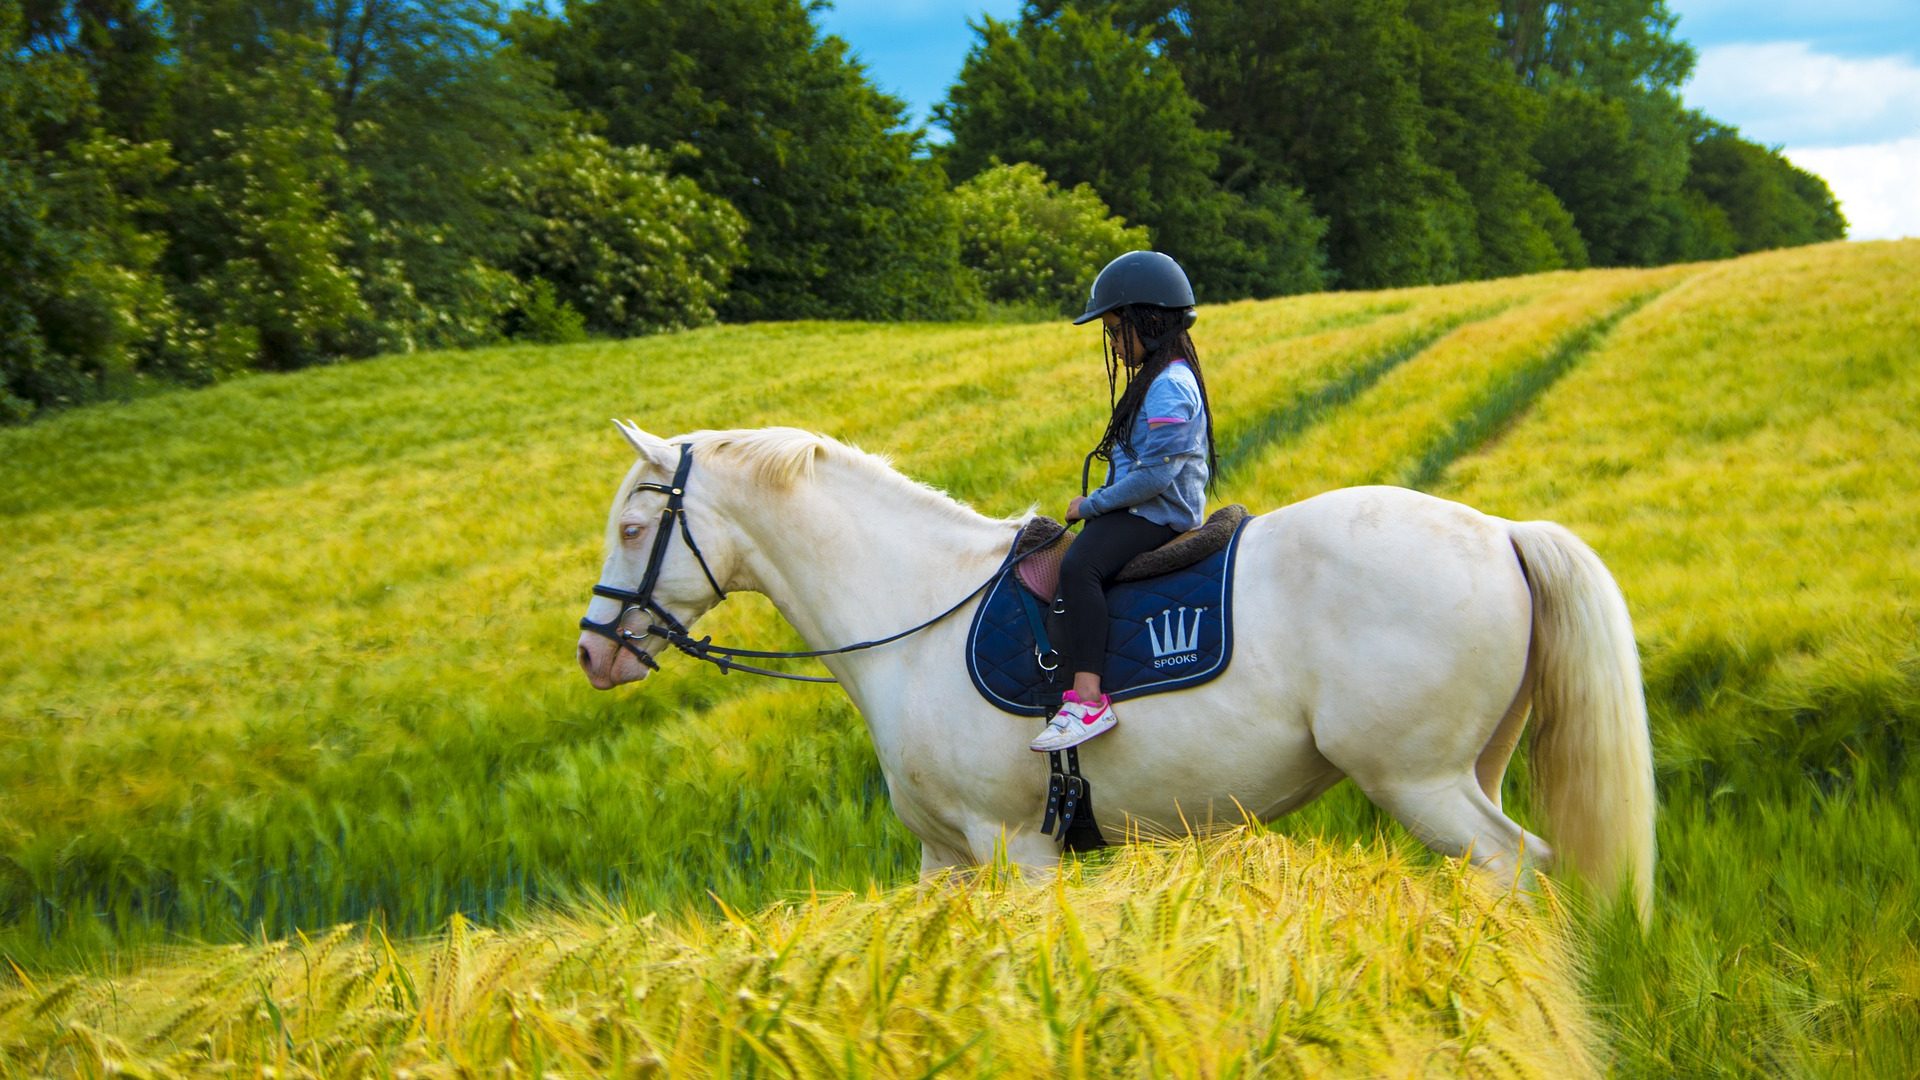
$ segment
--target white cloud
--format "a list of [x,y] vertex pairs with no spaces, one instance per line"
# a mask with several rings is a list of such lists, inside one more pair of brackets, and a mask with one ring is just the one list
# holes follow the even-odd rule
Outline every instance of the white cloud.
[[1685,101],[1713,118],[1737,125],[1746,137],[1771,145],[1840,147],[1876,143],[1920,134],[1920,67],[1901,55],[1854,59],[1817,52],[1805,41],[1717,45],[1701,50],[1693,79],[1684,90]]
[[1849,238],[1862,240],[1920,237],[1920,135],[1880,143],[1786,151],[1793,163],[1828,180],[1849,222]]

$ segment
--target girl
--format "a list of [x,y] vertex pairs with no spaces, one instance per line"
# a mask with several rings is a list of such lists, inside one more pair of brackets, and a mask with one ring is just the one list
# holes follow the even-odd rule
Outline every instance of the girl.
[[[1136,250],[1111,261],[1096,278],[1087,307],[1075,326],[1099,317],[1104,322],[1111,414],[1100,443],[1088,457],[1108,461],[1108,483],[1090,495],[1071,499],[1065,520],[1086,522],[1067,552],[1059,581],[1065,604],[1063,633],[1057,643],[1075,685],[1063,694],[1063,704],[1030,747],[1048,753],[1080,744],[1116,726],[1117,720],[1101,685],[1108,625],[1105,586],[1129,560],[1203,523],[1205,496],[1215,464],[1208,398],[1189,331],[1196,318],[1191,282],[1176,262],[1162,253]],[[1115,399],[1116,376],[1123,369],[1128,377]]]

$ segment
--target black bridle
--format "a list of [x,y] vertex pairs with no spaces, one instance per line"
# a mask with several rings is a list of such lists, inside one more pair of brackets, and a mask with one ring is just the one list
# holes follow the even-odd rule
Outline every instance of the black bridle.
[[[959,610],[1017,563],[1014,545],[991,576],[949,608],[920,624],[890,636],[831,649],[808,651],[761,651],[714,645],[709,637],[694,639],[687,627],[653,597],[677,518],[680,534],[719,599],[727,598],[690,532],[684,508],[684,497],[693,460],[690,444],[679,444],[680,457],[671,483],[641,482],[628,495],[644,490],[662,492],[668,496],[641,583],[636,590],[627,590],[597,582],[591,593],[623,602],[622,611],[606,623],[582,617],[580,628],[613,641],[650,670],[660,670],[658,662],[638,645],[648,637],[659,637],[689,656],[716,665],[723,674],[733,670],[781,679],[819,683],[837,683],[835,678],[798,675],[738,663],[737,657],[761,659],[803,659],[839,655],[892,643],[933,625]],[[636,609],[652,619],[643,635],[622,629],[620,624]]]

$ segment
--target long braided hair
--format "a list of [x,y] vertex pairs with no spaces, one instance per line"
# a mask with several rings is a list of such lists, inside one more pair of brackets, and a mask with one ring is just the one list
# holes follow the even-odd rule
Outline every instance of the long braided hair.
[[[1188,332],[1188,310],[1134,303],[1117,309],[1118,326],[1105,326],[1105,362],[1109,386],[1110,418],[1101,440],[1083,462],[1082,495],[1086,495],[1092,462],[1097,458],[1111,465],[1115,446],[1132,453],[1132,429],[1151,383],[1175,360],[1186,360],[1199,388],[1207,419],[1208,491],[1213,489],[1218,471],[1211,406],[1196,349]],[[1137,365],[1130,366],[1122,351],[1130,329],[1146,354]],[[1118,381],[1122,370],[1126,375],[1124,386]]]

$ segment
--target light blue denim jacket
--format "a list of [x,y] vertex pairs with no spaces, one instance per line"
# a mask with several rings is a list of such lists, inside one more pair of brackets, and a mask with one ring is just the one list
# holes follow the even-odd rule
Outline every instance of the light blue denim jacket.
[[1207,435],[1210,419],[1203,404],[1198,382],[1186,361],[1175,361],[1155,378],[1132,425],[1132,453],[1120,445],[1114,445],[1107,483],[1087,497],[1081,509],[1089,517],[1124,509],[1153,522],[1184,531],[1198,527],[1204,521],[1205,489],[1208,480]]

